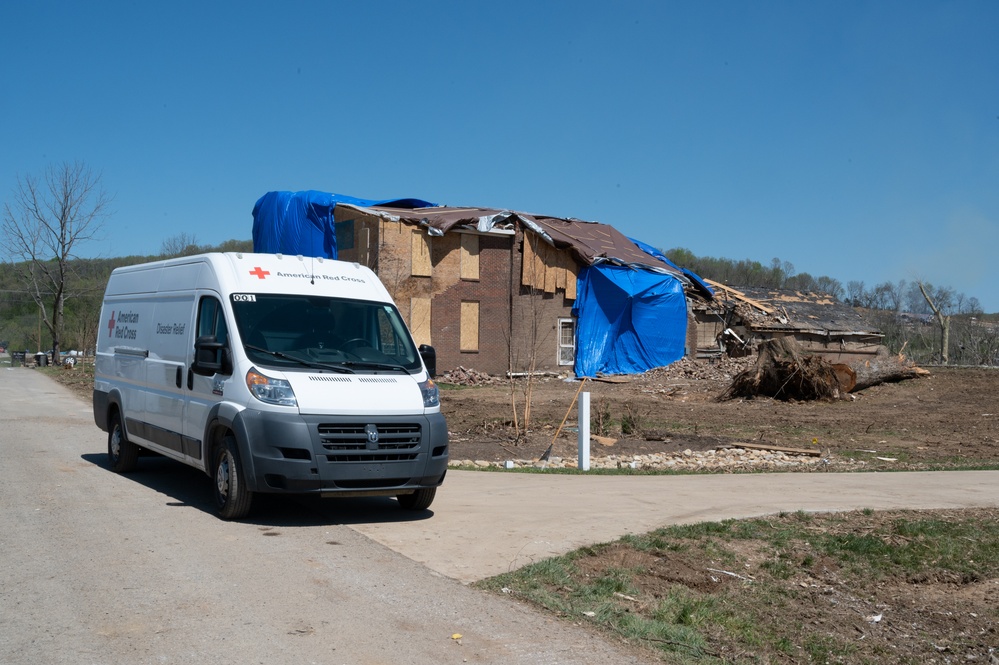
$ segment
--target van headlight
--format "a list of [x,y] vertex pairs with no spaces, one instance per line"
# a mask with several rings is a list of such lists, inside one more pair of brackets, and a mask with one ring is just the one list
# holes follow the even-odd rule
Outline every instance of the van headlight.
[[270,404],[285,406],[297,406],[297,400],[289,381],[268,377],[251,368],[246,375],[246,384],[251,394],[260,401]]
[[436,407],[440,405],[439,398],[439,392],[435,382],[429,378],[427,380],[419,383],[419,385],[423,399],[425,408]]

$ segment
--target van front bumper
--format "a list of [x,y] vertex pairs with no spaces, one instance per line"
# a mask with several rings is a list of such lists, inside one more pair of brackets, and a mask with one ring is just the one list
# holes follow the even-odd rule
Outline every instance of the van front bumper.
[[440,486],[445,475],[449,455],[447,425],[442,414],[402,416],[307,416],[243,410],[233,422],[249,489],[258,492],[319,494],[325,496],[349,496],[394,495],[422,488]]

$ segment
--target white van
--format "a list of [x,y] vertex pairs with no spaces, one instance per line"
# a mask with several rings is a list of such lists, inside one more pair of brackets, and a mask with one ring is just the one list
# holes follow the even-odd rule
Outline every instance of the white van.
[[116,473],[134,470],[141,450],[151,451],[204,470],[214,481],[218,514],[225,519],[240,519],[248,514],[255,492],[300,493],[324,496],[395,496],[404,509],[423,510],[431,504],[448,466],[448,433],[433,379],[435,356],[432,347],[417,347],[389,294],[374,272],[361,265],[325,259],[264,254],[213,253],[119,268],[112,273],[104,297],[98,340],[93,403],[95,423],[108,434],[109,465]]

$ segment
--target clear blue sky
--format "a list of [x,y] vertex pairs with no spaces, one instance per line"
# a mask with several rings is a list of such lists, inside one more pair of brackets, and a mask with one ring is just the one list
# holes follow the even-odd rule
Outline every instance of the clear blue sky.
[[84,255],[156,254],[168,238],[185,233],[204,245],[251,237],[251,206],[266,191],[316,189],[366,198],[417,197],[449,205],[482,205],[604,222],[657,247],[685,247],[698,255],[792,262],[797,270],[847,281],[926,280],[978,298],[987,311],[999,312],[999,2],[704,1],[674,2],[338,2],[56,2],[40,0],[0,5],[0,196],[9,201],[17,175],[41,174],[47,165],[80,159],[103,174],[104,187],[117,197],[103,240],[84,249]]

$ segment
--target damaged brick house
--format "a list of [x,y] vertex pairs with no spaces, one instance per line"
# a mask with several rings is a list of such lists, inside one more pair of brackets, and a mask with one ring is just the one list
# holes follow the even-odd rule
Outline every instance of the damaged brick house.
[[[680,286],[675,291],[683,302],[683,277],[677,270],[642,251],[618,231],[609,225],[483,208],[426,208],[406,211],[341,204],[334,211],[339,259],[362,263],[374,269],[393,296],[418,342],[435,346],[440,369],[464,366],[492,374],[577,371],[581,332],[578,302],[577,286],[582,272],[596,265],[653,274],[656,280],[668,279]],[[674,312],[672,328],[680,338],[680,354],[659,364],[667,364],[683,355],[686,331],[686,304],[681,302],[682,318],[678,323]],[[662,324],[669,327],[669,312],[663,312]],[[660,272],[644,270],[647,265]]]
[[760,343],[773,339],[792,336],[804,352],[821,356],[832,363],[853,363],[870,359],[885,351],[881,332],[854,308],[823,293],[804,291],[743,287],[735,288],[709,281],[715,293],[714,300],[692,302],[692,313],[695,323],[697,356],[704,358],[726,354],[736,356],[754,354]]
[[553,372],[592,376],[598,373],[633,373],[668,364],[684,356],[688,346],[688,311],[685,293],[694,285],[681,269],[647,252],[609,225],[495,209],[442,207],[416,200],[374,202],[338,196],[307,205],[311,223],[298,227],[298,236],[312,234],[312,250],[300,251],[301,237],[291,246],[261,246],[257,212],[270,192],[255,206],[254,250],[317,255],[334,245],[336,258],[372,267],[390,292],[418,344],[430,344],[436,348],[438,372],[461,366],[496,375],[526,372]]

